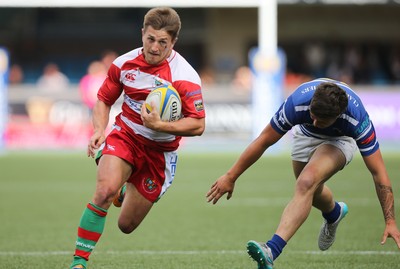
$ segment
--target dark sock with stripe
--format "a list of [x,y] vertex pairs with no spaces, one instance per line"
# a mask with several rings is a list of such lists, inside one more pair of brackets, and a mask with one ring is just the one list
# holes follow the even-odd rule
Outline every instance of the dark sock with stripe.
[[266,244],[271,250],[273,258],[274,261],[281,253],[284,247],[286,246],[287,242],[280,237],[279,235],[275,234],[274,234],[271,240],[269,240]]
[[340,205],[336,202],[335,201],[335,206],[333,210],[330,212],[326,213],[322,213],[322,216],[326,219],[329,224],[333,223],[338,219],[340,215],[341,209]]
[[80,264],[84,265],[86,269],[86,261],[88,261],[91,253],[99,239],[104,229],[107,212],[108,211],[97,206],[90,202],[85,209],[81,218],[80,223],[78,229],[78,237],[76,242],[76,246],[73,263],[71,265],[71,269],[75,265]]

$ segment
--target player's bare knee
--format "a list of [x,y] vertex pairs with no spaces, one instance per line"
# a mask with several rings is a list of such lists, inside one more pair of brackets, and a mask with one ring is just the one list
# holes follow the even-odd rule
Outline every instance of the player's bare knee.
[[138,226],[131,223],[127,223],[122,221],[119,221],[118,224],[118,226],[121,231],[122,232],[126,234],[129,234],[132,233],[136,228]]
[[117,192],[113,189],[108,187],[97,187],[94,197],[94,201],[96,204],[109,205],[111,204]]
[[129,234],[133,232],[134,230],[135,229],[129,226],[118,225],[119,228],[121,232],[123,232],[125,234]]
[[296,192],[300,192],[301,194],[305,194],[311,192],[315,192],[315,191],[317,188],[318,187],[314,178],[310,177],[300,177],[297,179],[296,186]]

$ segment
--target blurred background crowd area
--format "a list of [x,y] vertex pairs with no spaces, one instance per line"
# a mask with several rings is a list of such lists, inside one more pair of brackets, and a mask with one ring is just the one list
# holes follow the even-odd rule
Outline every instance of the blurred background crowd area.
[[[141,45],[141,32],[143,17],[148,9],[140,8],[0,8],[0,46],[5,47],[10,54],[9,84],[13,85],[20,84],[36,84],[40,89],[49,88],[45,83],[52,85],[50,90],[57,91],[78,85],[87,74],[103,76],[111,61],[117,56]],[[351,84],[370,85],[400,85],[400,4],[395,3],[362,5],[353,4],[341,5],[332,5],[320,3],[308,4],[304,2],[294,4],[278,4],[278,45],[286,54],[286,82],[289,87],[315,77],[328,77],[341,80]],[[248,56],[249,50],[257,45],[258,33],[258,14],[256,8],[177,8],[182,20],[182,30],[175,49],[183,55],[192,64],[202,77],[205,90],[219,84],[231,88],[246,94],[251,88],[251,73]]]
[[[33,148],[84,148],[91,133],[91,110],[97,98],[96,94],[113,60],[118,56],[142,45],[141,34],[143,18],[149,8],[48,8],[40,7],[20,8],[0,7],[0,48],[5,48],[9,55],[7,121],[4,135],[6,149]],[[392,149],[394,141],[400,141],[400,90],[400,4],[396,1],[387,0],[371,1],[379,4],[363,4],[359,1],[339,1],[343,4],[329,4],[335,0],[300,0],[296,1],[278,0],[277,15],[277,44],[284,57],[283,93],[279,98],[287,96],[301,83],[317,77],[328,77],[349,83],[362,97],[380,136]],[[174,48],[188,60],[201,76],[204,99],[207,107],[207,130],[201,139],[191,139],[190,143],[202,149],[205,144],[213,149],[223,147],[232,149],[232,143],[239,146],[246,143],[254,132],[253,89],[260,85],[254,85],[253,58],[249,57],[258,45],[259,35],[259,13],[257,8],[193,8],[176,8],[181,18],[182,28],[178,41]],[[119,113],[118,105],[113,107],[111,119]],[[273,100],[278,103],[284,100]]]

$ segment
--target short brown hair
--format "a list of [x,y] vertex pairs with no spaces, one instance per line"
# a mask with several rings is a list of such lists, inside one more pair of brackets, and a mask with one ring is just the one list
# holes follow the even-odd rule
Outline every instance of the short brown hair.
[[312,98],[310,106],[310,110],[316,117],[325,119],[329,119],[337,117],[345,111],[348,105],[348,100],[347,93],[341,88],[337,84],[329,82],[325,82],[318,85]]
[[171,37],[173,41],[178,37],[181,28],[181,24],[180,17],[174,9],[167,7],[157,7],[149,10],[144,17],[143,27],[145,31],[148,26],[150,26],[156,30],[160,30],[162,29],[166,31]]

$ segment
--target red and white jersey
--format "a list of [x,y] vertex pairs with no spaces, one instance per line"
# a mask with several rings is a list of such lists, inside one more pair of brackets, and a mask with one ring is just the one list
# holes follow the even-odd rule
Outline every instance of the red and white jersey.
[[182,113],[183,117],[201,118],[205,117],[200,77],[190,64],[178,53],[173,50],[170,56],[159,65],[151,65],[146,62],[142,53],[142,48],[138,48],[116,58],[108,71],[108,75],[100,89],[97,95],[99,100],[110,106],[114,104],[121,94],[124,93],[124,101],[122,105],[122,112],[116,117],[115,122],[117,127],[124,128],[132,134],[132,139],[137,139],[142,143],[151,147],[165,151],[172,151],[178,148],[181,137],[152,130],[144,126],[140,116],[141,111],[141,107],[147,96],[153,89],[162,85],[172,85],[179,93],[182,103]]

